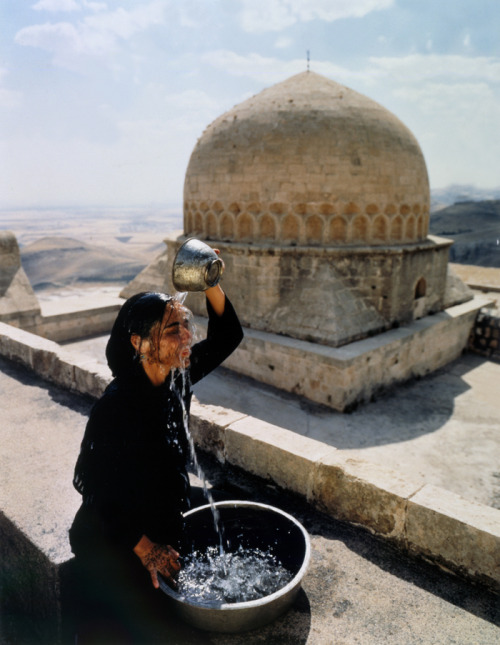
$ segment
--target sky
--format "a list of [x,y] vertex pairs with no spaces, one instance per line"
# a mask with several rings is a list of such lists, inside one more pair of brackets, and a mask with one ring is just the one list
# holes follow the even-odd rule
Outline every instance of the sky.
[[2,0],[0,13],[0,209],[81,206],[131,207],[157,205],[175,207],[181,206],[184,177],[191,152],[206,126],[221,114],[265,88],[307,69],[307,51],[311,70],[369,96],[397,115],[414,132],[425,156],[432,190],[454,184],[471,184],[481,188],[500,188],[500,0],[27,0]]

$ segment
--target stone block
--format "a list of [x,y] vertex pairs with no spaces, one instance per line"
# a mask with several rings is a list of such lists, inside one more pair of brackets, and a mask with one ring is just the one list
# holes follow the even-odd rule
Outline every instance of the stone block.
[[195,399],[193,399],[190,412],[190,431],[196,445],[202,449],[213,454],[220,462],[224,462],[225,430],[231,424],[246,416],[242,413],[234,411],[230,409],[217,406],[201,404]]
[[11,360],[22,363],[27,367],[43,374],[47,374],[47,365],[53,361],[55,356],[60,349],[58,345],[41,337],[8,324],[0,323],[0,350],[3,356]]
[[2,356],[30,367],[31,361],[31,350],[30,345],[22,342],[27,333],[11,325],[0,322],[0,352]]
[[407,479],[400,474],[370,463],[355,459],[343,457],[338,451],[332,450],[316,465],[310,501],[320,509],[339,519],[362,525],[381,535],[402,541],[404,536],[405,518],[407,501],[418,489],[420,484]]
[[491,586],[500,592],[500,510],[467,500],[447,490],[427,484],[408,501],[406,528],[406,536],[408,547],[411,551],[427,557],[443,565],[472,577]]
[[71,354],[65,354],[68,364],[73,364],[73,370],[71,388],[76,391],[90,396],[97,399],[101,396],[112,378],[109,368],[101,364],[94,360],[82,361],[71,357]]
[[[37,374],[46,379],[63,387],[69,388],[72,386],[74,378],[74,368],[71,360],[64,360],[64,352],[60,355],[61,349],[57,344],[51,343],[55,347],[38,347],[34,345],[31,350],[32,357],[31,360],[31,369]],[[45,342],[50,343],[50,341]]]
[[308,498],[310,496],[315,462],[332,449],[322,443],[252,417],[247,417],[228,426],[225,433],[225,458],[228,462],[264,479],[271,480],[279,486]]

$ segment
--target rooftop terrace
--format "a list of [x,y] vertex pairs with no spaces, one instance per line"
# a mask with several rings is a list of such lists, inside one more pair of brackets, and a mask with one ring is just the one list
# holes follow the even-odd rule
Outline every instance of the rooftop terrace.
[[[243,497],[279,506],[301,520],[312,538],[312,562],[294,609],[274,624],[245,636],[187,633],[185,643],[308,643],[492,643],[500,640],[500,604],[495,593],[500,584],[499,435],[500,402],[497,395],[500,365],[469,352],[436,373],[393,390],[346,416],[219,369],[196,387],[192,423],[209,481],[234,499]],[[62,346],[2,324],[0,328],[0,402],[3,422],[0,461],[2,572],[2,638],[7,643],[54,642],[60,633],[60,575],[70,555],[66,533],[80,500],[71,485],[73,468],[92,398],[104,387],[110,375],[103,363],[104,336]],[[63,305],[72,310],[70,298]]]

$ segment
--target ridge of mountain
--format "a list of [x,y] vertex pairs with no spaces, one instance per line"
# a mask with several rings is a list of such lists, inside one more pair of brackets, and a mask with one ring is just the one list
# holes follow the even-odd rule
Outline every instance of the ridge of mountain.
[[474,201],[462,201],[433,212],[430,218],[429,232],[434,235],[451,238],[454,242],[450,250],[449,260],[454,263],[490,267],[500,267],[500,199],[498,200]]
[[25,246],[20,249],[22,265],[34,289],[72,284],[79,282],[127,282],[131,280],[145,267],[147,262],[135,253],[127,250],[125,245],[121,248],[117,246],[103,246],[90,244],[73,238],[52,236],[42,238]]

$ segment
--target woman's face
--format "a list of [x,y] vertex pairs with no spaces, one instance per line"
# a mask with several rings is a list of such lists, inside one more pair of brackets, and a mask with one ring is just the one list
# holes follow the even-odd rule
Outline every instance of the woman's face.
[[159,348],[158,355],[159,363],[168,369],[177,368],[186,368],[190,363],[191,346],[193,338],[191,326],[191,312],[179,303],[176,303],[172,306],[167,305],[165,313],[162,322],[158,331],[159,339]]
[[[177,368],[183,369],[189,366],[193,336],[191,326],[192,313],[178,302],[173,304],[167,304],[162,321],[153,326],[148,338],[140,339],[139,352],[150,365],[155,365],[166,374],[171,370]],[[132,343],[136,346],[133,335]]]

